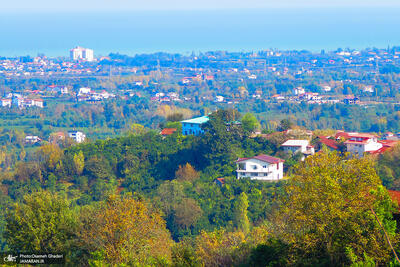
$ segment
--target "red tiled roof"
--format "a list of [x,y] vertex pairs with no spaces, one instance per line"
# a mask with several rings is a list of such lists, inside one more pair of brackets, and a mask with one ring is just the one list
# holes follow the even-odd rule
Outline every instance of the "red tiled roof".
[[336,139],[343,137],[345,139],[349,139],[353,137],[358,138],[373,138],[377,136],[372,134],[366,133],[350,132],[338,131],[335,136]]
[[368,142],[368,140],[357,141],[355,140],[349,140],[344,143],[346,144],[367,144]]
[[339,148],[337,142],[334,140],[324,136],[319,136],[320,141],[321,143],[326,145],[326,146],[336,150]]
[[379,149],[375,151],[371,151],[368,153],[376,155],[377,154],[381,154],[385,152],[391,148],[389,147],[384,146]]
[[225,183],[225,179],[223,178],[216,178],[217,181],[222,185],[226,184]]
[[394,147],[398,142],[399,141],[393,140],[379,140],[378,142],[385,146],[390,147]]
[[174,132],[178,130],[175,128],[164,128],[161,132],[160,134],[163,135],[170,135],[174,133]]
[[237,158],[239,159],[235,162],[239,162],[251,159],[257,159],[261,161],[267,162],[272,164],[276,164],[281,162],[285,162],[285,160],[278,158],[263,154],[260,155],[248,158]]
[[383,146],[383,147],[375,151],[370,152],[370,154],[381,154],[387,151],[392,148],[398,144],[398,141],[392,140],[379,140],[378,142],[382,144]]

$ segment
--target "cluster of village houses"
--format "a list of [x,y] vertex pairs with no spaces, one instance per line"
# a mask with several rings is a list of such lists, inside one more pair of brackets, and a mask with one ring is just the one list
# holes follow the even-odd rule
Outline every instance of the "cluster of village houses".
[[100,101],[111,98],[115,98],[117,96],[114,94],[110,93],[105,90],[99,93],[94,91],[91,88],[83,87],[81,88],[80,88],[78,93],[77,96],[78,101],[89,101],[87,102],[96,101]]
[[[321,146],[323,145],[332,150],[346,151],[356,156],[361,157],[366,153],[373,154],[380,154],[394,147],[400,141],[400,134],[395,134],[388,132],[381,136],[365,133],[338,131],[332,136],[318,136],[317,141]],[[237,169],[236,168],[237,178],[242,178],[247,177],[253,180],[278,181],[284,177],[283,169],[285,160],[279,158],[261,154],[253,157],[245,158],[240,158],[236,161]],[[282,151],[292,154],[300,153],[302,161],[306,157],[315,153],[315,148],[308,139],[300,140],[294,139],[290,139],[281,144]],[[206,116],[199,117],[181,121],[182,125],[182,135],[199,135],[205,131],[200,127],[210,119]],[[178,129],[170,128],[165,128],[160,133],[165,136],[173,133]],[[312,136],[312,131],[305,131],[308,135]],[[223,183],[221,179],[216,182]]]
[[[77,143],[81,143],[85,141],[86,137],[84,133],[80,131],[72,130],[73,131],[68,131],[66,135],[64,132],[56,132],[51,134],[48,140],[51,143],[56,143],[61,142],[68,138],[72,140]],[[42,140],[40,137],[32,135],[27,135],[25,138],[25,143],[30,144],[42,143]]]
[[43,108],[44,106],[44,102],[42,99],[38,98],[27,98],[21,95],[22,94],[9,93],[11,94],[7,94],[5,98],[0,99],[0,106],[3,107],[12,107],[12,106],[20,108],[32,107],[36,107]]
[[[36,94],[36,97],[27,97],[21,94],[17,93],[9,93],[5,95],[5,97],[0,99],[0,106],[9,108],[13,107],[24,108],[31,107],[35,107],[44,108],[44,100],[40,98],[39,99],[40,95],[51,94],[66,95],[70,93],[68,87],[51,85],[47,87],[45,91],[35,90],[26,92],[31,96]],[[83,87],[79,89],[79,90],[76,96],[78,101],[82,101],[93,102],[100,101],[111,98],[115,98],[115,94],[110,93],[104,90],[100,92],[93,91],[91,88]]]
[[[343,103],[348,105],[353,104],[361,104],[359,97],[352,95],[345,95],[340,98],[336,96],[328,95],[321,95],[315,92],[307,92],[303,87],[297,87],[293,89],[292,95],[288,96],[284,96],[280,94],[276,94],[271,97],[272,100],[279,102],[287,101],[298,102],[306,102],[310,104],[330,104]],[[363,92],[373,93],[374,89],[370,86],[365,86]],[[323,85],[322,90],[327,93],[331,91],[332,89],[329,85]]]

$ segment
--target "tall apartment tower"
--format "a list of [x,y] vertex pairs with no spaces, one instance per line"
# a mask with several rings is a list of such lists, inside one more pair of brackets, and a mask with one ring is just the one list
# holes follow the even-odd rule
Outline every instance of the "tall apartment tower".
[[78,46],[79,47],[74,48],[70,50],[70,58],[73,60],[78,60],[93,61],[94,59],[94,54],[92,49],[83,48]]

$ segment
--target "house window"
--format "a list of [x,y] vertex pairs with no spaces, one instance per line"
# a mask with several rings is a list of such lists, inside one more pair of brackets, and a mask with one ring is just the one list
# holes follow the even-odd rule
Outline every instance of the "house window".
[[241,170],[246,170],[246,166],[245,163],[239,163],[238,165],[238,169]]
[[257,176],[258,176],[258,173],[250,173],[250,176],[254,176],[252,177]]
[[263,168],[267,168],[267,165],[264,165]]
[[253,170],[257,170],[257,165],[251,165],[251,166]]
[[279,162],[277,165],[277,170],[279,170]]

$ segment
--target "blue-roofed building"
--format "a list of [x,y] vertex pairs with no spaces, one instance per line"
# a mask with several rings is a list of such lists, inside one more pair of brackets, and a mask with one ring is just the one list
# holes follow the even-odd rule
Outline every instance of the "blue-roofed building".
[[182,125],[182,134],[185,135],[198,135],[203,133],[204,132],[201,128],[201,125],[209,121],[209,117],[207,116],[204,116],[200,117],[194,118],[187,120],[185,120],[181,121]]

